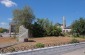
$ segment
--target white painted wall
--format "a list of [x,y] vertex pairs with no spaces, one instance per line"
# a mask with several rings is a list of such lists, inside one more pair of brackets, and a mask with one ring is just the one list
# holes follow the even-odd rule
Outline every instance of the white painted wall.
[[62,29],[62,33],[64,30],[66,34],[67,30],[69,32],[72,30],[70,29]]

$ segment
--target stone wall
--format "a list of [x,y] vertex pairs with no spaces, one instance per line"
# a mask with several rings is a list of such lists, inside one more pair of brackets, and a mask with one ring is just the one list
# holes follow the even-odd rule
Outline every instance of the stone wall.
[[71,52],[70,51],[82,48],[85,48],[85,42],[80,43],[70,44],[58,46],[48,47],[42,48],[31,50],[22,51],[10,53],[2,54],[5,55],[60,55],[67,52]]

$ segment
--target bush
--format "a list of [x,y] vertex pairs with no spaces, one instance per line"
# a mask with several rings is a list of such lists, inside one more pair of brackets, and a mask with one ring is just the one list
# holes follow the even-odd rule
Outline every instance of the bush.
[[45,45],[41,43],[37,43],[36,46],[38,48],[43,48],[44,46]]
[[41,28],[41,24],[40,26],[36,21],[33,25],[33,28],[31,29],[33,37],[44,37],[46,32],[44,28],[42,26]]
[[12,46],[10,49],[11,52],[14,52],[15,50],[14,46],[13,48]]
[[76,20],[72,23],[71,28],[73,33],[79,33],[80,35],[84,35],[85,33],[85,18],[81,18],[78,20]]
[[77,33],[73,34],[73,37],[79,37],[79,35],[80,34]]
[[60,36],[65,36],[65,34],[64,33],[60,33]]
[[80,42],[76,39],[72,39],[70,43],[78,43]]
[[60,36],[62,31],[63,30],[59,27],[57,27],[53,25],[51,28],[49,33],[51,34],[48,36]]
[[63,34],[61,34],[62,30],[59,26],[55,25],[47,19],[38,19],[33,23],[35,24],[32,24],[31,32],[33,37],[39,37],[52,36],[59,36]]

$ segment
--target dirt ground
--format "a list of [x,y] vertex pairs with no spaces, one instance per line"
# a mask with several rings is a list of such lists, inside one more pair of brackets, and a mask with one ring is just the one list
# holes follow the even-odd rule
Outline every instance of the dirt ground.
[[0,37],[0,44],[4,44],[12,42],[16,42],[16,39],[9,37]]
[[[27,39],[29,40],[29,42],[25,42],[15,45],[14,45],[10,47],[4,48],[5,49],[4,52],[8,52],[11,51],[12,50],[12,52],[14,48],[16,50],[14,51],[25,50],[37,48],[35,46],[35,44],[40,43],[46,44],[45,45],[45,47],[52,46],[60,45],[69,43],[73,38],[71,37],[63,37],[59,36],[61,37],[49,37],[35,38],[31,38]],[[12,42],[16,42],[18,41],[14,38],[8,37],[10,38],[2,38],[1,36],[0,40],[0,44],[11,44]],[[75,38],[82,42],[85,41],[85,39],[79,38]],[[11,50],[10,50],[10,49],[11,49]]]

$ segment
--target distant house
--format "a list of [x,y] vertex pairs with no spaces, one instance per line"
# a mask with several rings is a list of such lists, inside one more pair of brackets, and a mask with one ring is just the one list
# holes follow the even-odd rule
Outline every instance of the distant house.
[[66,27],[66,20],[64,16],[63,17],[63,24],[60,25],[60,26],[62,30],[62,32],[66,33],[71,31],[71,27],[70,26]]

